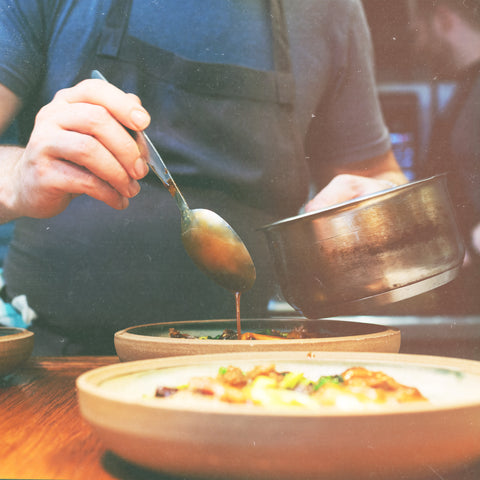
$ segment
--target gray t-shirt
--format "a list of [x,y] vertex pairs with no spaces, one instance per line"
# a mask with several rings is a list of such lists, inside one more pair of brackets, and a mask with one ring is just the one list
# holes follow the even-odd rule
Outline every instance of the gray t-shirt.
[[[124,212],[116,212],[89,197],[78,197],[61,215],[49,220],[19,219],[5,267],[7,287],[11,296],[25,293],[44,324],[54,330],[74,335],[90,326],[108,332],[134,324],[179,319],[217,318],[234,315],[233,300],[185,260],[178,234],[178,213],[167,193],[159,199],[160,187],[148,180],[142,187],[142,194]],[[312,174],[320,185],[327,182],[323,172],[332,166],[365,159],[384,153],[389,147],[388,133],[381,116],[376,95],[370,38],[360,2],[356,0],[304,0],[284,2],[294,85],[294,128],[308,148],[304,154],[310,162]],[[50,101],[56,91],[72,85],[82,65],[91,57],[111,2],[107,0],[0,0],[0,81],[24,100],[26,107],[18,119],[20,131],[28,138],[34,116],[39,108]],[[190,0],[180,3],[175,0],[134,0],[128,27],[131,36],[191,60],[232,65],[267,71],[273,69],[271,24],[266,2],[256,0]],[[263,316],[275,282],[262,236],[256,229],[274,218],[258,206],[243,206],[229,197],[228,192],[214,192],[202,198],[202,207],[214,209],[227,219],[248,242],[258,270],[257,285],[244,296],[245,316]],[[187,199],[194,199],[197,192],[186,190]]]

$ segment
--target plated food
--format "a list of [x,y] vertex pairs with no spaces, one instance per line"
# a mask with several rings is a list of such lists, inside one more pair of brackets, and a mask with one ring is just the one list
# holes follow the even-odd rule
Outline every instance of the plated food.
[[379,406],[428,401],[417,388],[401,384],[392,377],[380,371],[373,371],[363,367],[352,367],[339,374],[322,375],[314,380],[308,378],[300,371],[279,371],[274,365],[256,366],[247,371],[231,365],[227,367],[220,367],[216,376],[193,377],[185,384],[176,387],[161,386],[156,389],[155,398],[167,398],[173,402],[210,400],[238,404],[247,404],[270,408],[289,406],[316,410],[323,407],[334,407],[350,411],[360,410]]
[[116,351],[121,361],[127,361],[171,356],[237,352],[278,351],[292,350],[297,351],[363,351],[397,353],[400,347],[401,335],[397,328],[354,321],[335,319],[310,320],[299,317],[292,318],[260,319],[243,319],[242,324],[244,339],[239,341],[235,328],[235,320],[229,319],[156,323],[129,327],[116,333],[114,338]]
[[[78,378],[77,387],[80,410],[107,448],[128,461],[163,473],[195,478],[270,479],[314,478],[319,480],[352,479],[356,480],[406,478],[451,470],[480,458],[480,362],[440,357],[358,352],[256,352],[174,357],[121,363],[87,372]],[[308,381],[317,382],[321,377],[342,375],[353,367],[384,374],[399,384],[417,389],[426,400],[401,402],[391,401],[369,408],[343,404],[314,408],[296,408],[289,405],[277,405],[273,408],[247,403],[231,403],[220,401],[198,401],[197,397],[176,401],[175,396],[159,399],[154,395],[159,386],[183,386],[196,377],[216,377],[220,366],[237,366],[244,374],[259,366],[275,366],[275,372],[301,373]]]
[[253,332],[247,331],[238,333],[237,331],[227,328],[220,333],[214,336],[210,335],[203,335],[197,336],[190,333],[182,332],[173,327],[169,327],[169,338],[176,338],[216,340],[268,340],[291,339],[295,339],[318,338],[321,334],[317,331],[309,330],[305,325],[301,324],[288,330],[279,330],[271,328]]

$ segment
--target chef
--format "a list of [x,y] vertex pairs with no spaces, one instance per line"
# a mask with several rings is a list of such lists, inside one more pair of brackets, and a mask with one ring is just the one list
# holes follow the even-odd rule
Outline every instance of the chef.
[[[235,314],[233,296],[199,272],[183,250],[179,235],[179,212],[169,193],[150,172],[128,130],[147,130],[191,207],[211,208],[231,224],[249,248],[257,269],[257,281],[241,302],[244,317],[264,317],[276,283],[265,240],[258,228],[272,221],[296,214],[303,205],[311,210],[407,181],[391,153],[388,131],[382,119],[376,91],[369,32],[360,0],[304,0],[300,3],[277,0],[151,0],[30,1],[0,0],[0,130],[5,130],[13,120],[18,131],[18,145],[1,147],[0,221],[15,221],[15,231],[4,266],[5,301],[24,296],[35,317],[30,327],[36,334],[36,352],[46,354],[103,353],[111,351],[114,331],[134,324],[187,319],[230,318]],[[103,73],[110,83],[88,79],[93,68]],[[319,193],[311,198],[312,187]]]

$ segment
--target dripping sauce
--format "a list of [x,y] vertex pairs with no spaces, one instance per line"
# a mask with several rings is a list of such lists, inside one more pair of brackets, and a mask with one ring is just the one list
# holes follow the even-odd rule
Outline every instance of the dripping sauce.
[[235,294],[236,312],[236,316],[237,334],[237,338],[240,339],[241,337],[241,325],[240,306],[241,292],[236,292]]

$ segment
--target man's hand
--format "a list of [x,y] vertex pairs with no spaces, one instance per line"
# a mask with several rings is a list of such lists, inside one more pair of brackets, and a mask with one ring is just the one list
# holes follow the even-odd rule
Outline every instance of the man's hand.
[[343,169],[336,170],[335,175],[328,185],[321,190],[315,197],[306,204],[305,211],[310,212],[348,201],[361,196],[366,195],[390,188],[407,182],[407,178],[403,174],[394,157],[393,152],[389,151],[384,155],[351,165]]
[[393,182],[386,180],[347,174],[341,174],[334,177],[328,185],[323,189],[310,201],[306,204],[305,209],[308,212],[318,210],[363,196],[396,186]]
[[73,87],[59,91],[51,102],[39,111],[32,134],[26,148],[13,150],[10,161],[3,164],[9,173],[11,190],[11,207],[15,217],[24,216],[44,218],[61,213],[75,196],[86,194],[103,202],[116,209],[124,209],[128,204],[128,199],[136,195],[140,188],[137,181],[149,172],[145,161],[141,158],[137,144],[124,127],[138,131],[148,127],[150,117],[135,95],[127,94],[110,84],[101,80],[86,80]]

